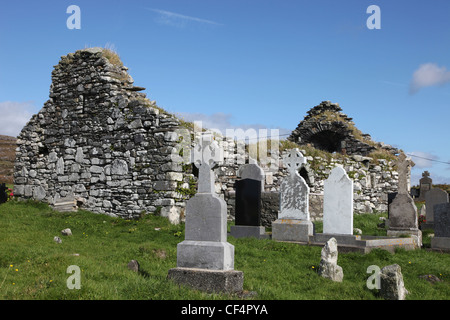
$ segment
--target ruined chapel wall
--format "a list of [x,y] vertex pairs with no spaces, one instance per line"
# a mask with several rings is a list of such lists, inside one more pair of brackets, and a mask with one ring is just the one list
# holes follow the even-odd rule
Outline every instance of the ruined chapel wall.
[[50,98],[38,114],[33,116],[18,137],[14,177],[15,195],[24,198],[32,198],[53,203],[58,199],[72,195],[84,209],[127,218],[136,218],[144,212],[160,211],[165,215],[182,216],[184,201],[176,189],[189,178],[182,170],[181,165],[172,161],[171,153],[177,143],[175,130],[179,127],[179,120],[162,112],[145,98],[145,94],[140,92],[143,88],[132,86],[133,80],[127,73],[128,68],[110,63],[101,49],[88,49],[64,56],[52,73],[52,84],[50,90]]

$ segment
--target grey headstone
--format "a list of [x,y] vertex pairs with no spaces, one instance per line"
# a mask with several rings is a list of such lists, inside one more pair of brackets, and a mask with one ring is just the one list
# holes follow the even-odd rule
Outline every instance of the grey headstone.
[[389,229],[412,229],[410,228],[418,229],[418,223],[417,208],[414,203],[414,201],[409,194],[398,194],[389,206]]
[[420,248],[422,244],[422,234],[418,227],[418,219],[417,208],[412,197],[409,193],[410,173],[411,168],[414,164],[410,159],[406,157],[404,153],[401,153],[398,158],[398,170],[399,174],[398,183],[398,193],[389,205],[389,228],[387,232],[387,236],[393,236],[410,235],[414,240],[416,246]]
[[450,238],[450,203],[443,203],[439,204],[434,205],[434,216],[435,220],[434,227],[435,237],[441,237]]
[[417,200],[425,200],[426,193],[432,188],[432,180],[428,171],[424,171],[422,174],[422,178],[419,181],[419,198],[418,196]]
[[448,203],[449,201],[449,196],[447,192],[441,189],[437,188],[433,188],[427,192],[425,196],[426,212],[426,219],[427,223],[433,223],[434,221],[434,205],[444,203]]
[[209,292],[233,292],[242,291],[243,283],[243,272],[234,270],[234,246],[227,242],[227,207],[225,201],[216,195],[214,189],[214,173],[212,169],[217,163],[223,161],[223,152],[217,143],[213,141],[211,133],[203,133],[199,143],[195,145],[193,154],[191,153],[192,159],[196,167],[199,168],[198,191],[196,195],[187,201],[186,206],[185,233],[185,240],[177,245],[177,267],[169,270],[168,277],[178,283],[188,285],[196,289]]
[[217,270],[233,270],[234,266],[234,246],[227,242],[227,207],[225,201],[216,195],[214,189],[214,173],[212,169],[217,163],[223,161],[223,153],[217,142],[213,141],[211,133],[204,133],[201,138],[200,142],[194,147],[194,152],[192,156],[194,164],[199,168],[198,191],[196,195],[188,200],[186,204],[185,233],[185,240],[177,245],[177,267],[186,268],[195,268]]

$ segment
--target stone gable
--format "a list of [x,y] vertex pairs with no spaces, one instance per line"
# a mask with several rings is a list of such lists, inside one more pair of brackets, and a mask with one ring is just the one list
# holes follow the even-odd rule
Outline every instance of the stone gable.
[[176,191],[179,184],[190,178],[182,172],[181,165],[173,162],[171,154],[176,143],[176,130],[181,125],[176,118],[163,112],[141,92],[144,88],[134,86],[132,78],[115,54],[102,48],[89,48],[63,56],[52,72],[52,83],[50,89],[50,97],[38,114],[34,115],[18,136],[14,180],[15,195],[24,198],[33,198],[53,203],[60,198],[73,196],[81,208],[126,218],[136,218],[144,212],[156,212],[167,213],[176,211],[178,217],[182,215],[184,201]]

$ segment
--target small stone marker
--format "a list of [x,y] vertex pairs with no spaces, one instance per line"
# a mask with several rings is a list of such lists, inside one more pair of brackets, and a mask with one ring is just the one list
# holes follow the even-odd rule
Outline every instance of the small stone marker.
[[434,236],[431,240],[431,245],[432,249],[437,249],[446,251],[450,251],[450,203],[443,203],[434,205],[434,216],[435,220],[434,227]]
[[203,133],[199,142],[194,148],[192,158],[195,165],[199,168],[198,191],[196,195],[188,200],[186,204],[185,233],[185,240],[177,245],[177,267],[169,270],[169,278],[180,284],[184,284],[203,291],[212,292],[235,292],[242,291],[243,285],[243,272],[234,270],[234,246],[227,242],[227,207],[225,201],[214,193],[214,173],[212,169],[215,165],[223,160],[223,152],[210,133]]
[[261,224],[261,193],[264,186],[264,181],[265,177],[264,172],[261,167],[259,167],[253,159],[249,159],[251,163],[241,166],[239,170],[239,175],[243,178],[235,182],[236,195],[235,196],[235,225],[230,227],[230,235],[237,238],[246,237],[266,238],[265,229]]
[[71,236],[72,234],[71,229],[69,228],[67,228],[61,231],[61,232],[63,236]]
[[387,300],[404,300],[406,295],[408,292],[404,285],[403,277],[401,272],[401,268],[398,264],[394,264],[385,267],[381,269],[380,278],[380,293],[383,298]]
[[131,260],[128,264],[127,266],[129,270],[136,272],[139,272],[140,270],[140,266],[137,260]]
[[335,167],[331,172],[328,178],[324,183],[324,198],[323,221],[323,233],[328,234],[353,234],[353,181],[348,176],[344,169],[340,167]]
[[343,278],[343,271],[341,267],[337,265],[338,254],[337,243],[336,239],[333,237],[328,240],[325,245],[322,249],[321,254],[321,259],[320,264],[318,270],[318,274],[324,278],[328,278],[334,281],[338,282],[342,282]]
[[278,214],[278,219],[272,223],[272,239],[283,241],[292,241],[309,242],[309,236],[313,234],[313,225],[310,220],[309,209],[309,187],[305,181],[300,175],[298,171],[306,161],[301,152],[297,149],[291,149],[283,158],[283,163],[287,168],[289,173],[282,181],[280,185],[280,210]]
[[398,169],[399,173],[398,184],[398,193],[389,206],[389,228],[387,231],[387,236],[394,236],[409,235],[414,238],[416,246],[420,248],[422,244],[422,234],[418,227],[418,219],[417,208],[412,198],[409,193],[410,177],[411,166],[415,164],[402,152],[398,157]]
[[53,240],[57,243],[59,244],[62,243],[62,239],[60,237],[56,236],[55,236]]

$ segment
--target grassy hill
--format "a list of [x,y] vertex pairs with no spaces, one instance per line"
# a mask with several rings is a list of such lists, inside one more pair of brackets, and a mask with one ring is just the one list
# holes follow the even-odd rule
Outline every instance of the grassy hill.
[[15,156],[16,142],[16,138],[4,135],[0,135],[0,182],[9,184],[13,183],[13,177]]
[[[11,201],[0,206],[0,299],[41,300],[193,300],[201,299],[238,300],[240,296],[232,295],[208,294],[176,285],[166,278],[169,269],[176,266],[176,245],[184,239],[184,225],[171,225],[166,218],[150,215],[138,220],[125,220],[83,211],[72,213],[58,213],[43,203]],[[344,277],[343,283],[335,283],[318,275],[317,270],[320,260],[321,247],[303,246],[269,240],[237,239],[229,236],[228,241],[235,246],[235,269],[244,272],[244,290],[257,292],[257,300],[366,300],[381,299],[376,289],[370,290],[366,287],[368,265],[376,265],[382,267],[396,263],[401,266],[406,289],[410,292],[406,299],[421,300],[450,299],[450,254],[430,251],[426,249],[412,251],[398,250],[394,254],[381,250],[375,250],[365,255],[357,253],[339,253],[338,264],[343,267]],[[354,225],[366,234],[372,233],[379,221],[372,215],[356,215]],[[71,264],[81,268],[81,289],[68,289],[67,284],[68,276],[67,269]],[[141,272],[137,273],[127,269],[127,263],[134,258],[141,264]],[[62,236],[60,231],[66,228],[72,229],[73,236]],[[54,235],[61,237],[62,243],[53,242]],[[443,281],[432,283],[432,274]]]

